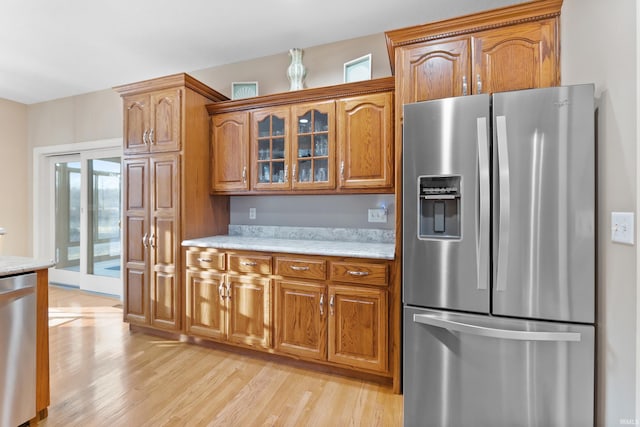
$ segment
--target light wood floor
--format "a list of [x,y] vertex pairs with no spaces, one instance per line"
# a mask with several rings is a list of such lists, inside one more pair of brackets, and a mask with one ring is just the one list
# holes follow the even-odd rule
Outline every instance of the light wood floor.
[[229,352],[161,339],[132,331],[122,321],[122,311],[118,300],[74,290],[52,286],[50,290],[50,333],[51,399],[48,418],[40,422],[39,426],[51,427],[56,426],[286,426],[402,426],[402,396],[392,394],[390,387],[298,368],[256,357],[243,356]]

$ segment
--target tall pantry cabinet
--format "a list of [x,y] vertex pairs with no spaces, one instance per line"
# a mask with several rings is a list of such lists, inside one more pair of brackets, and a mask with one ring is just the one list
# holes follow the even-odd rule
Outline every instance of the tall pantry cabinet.
[[181,330],[182,316],[181,286],[183,266],[181,240],[207,235],[226,234],[229,221],[228,197],[209,195],[209,142],[208,113],[204,105],[228,99],[185,73],[121,86],[114,88],[123,98],[124,137],[123,142],[123,241],[124,319],[129,324],[173,331]]

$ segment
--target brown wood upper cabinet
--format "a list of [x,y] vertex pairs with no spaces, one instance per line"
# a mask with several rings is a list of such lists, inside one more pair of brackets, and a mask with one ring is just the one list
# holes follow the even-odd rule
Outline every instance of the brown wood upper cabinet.
[[180,150],[181,142],[181,103],[182,89],[167,89],[144,94],[140,94],[124,97],[125,108],[124,123],[125,143],[123,148],[124,154],[130,154],[156,152],[176,151]]
[[219,103],[208,106],[212,119],[211,143],[212,163],[211,191],[215,194],[231,194],[276,192],[281,193],[393,193],[393,78],[375,80],[293,92]]
[[398,105],[432,99],[455,96],[552,86],[560,84],[558,60],[559,56],[559,41],[558,22],[562,0],[545,0],[521,4],[452,19],[386,32],[390,60],[395,67]]
[[337,102],[338,108],[339,181],[340,189],[393,188],[393,98],[392,93],[388,92],[343,99]]

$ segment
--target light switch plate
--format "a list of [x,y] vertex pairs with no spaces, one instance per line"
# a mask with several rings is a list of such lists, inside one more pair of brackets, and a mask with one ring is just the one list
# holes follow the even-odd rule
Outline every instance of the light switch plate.
[[256,219],[256,208],[249,208],[249,219]]
[[612,212],[611,217],[611,240],[614,242],[623,243],[633,245],[634,243],[634,213],[630,212]]
[[377,208],[373,209],[368,209],[368,222],[373,223],[386,223],[387,221],[387,210],[383,208]]

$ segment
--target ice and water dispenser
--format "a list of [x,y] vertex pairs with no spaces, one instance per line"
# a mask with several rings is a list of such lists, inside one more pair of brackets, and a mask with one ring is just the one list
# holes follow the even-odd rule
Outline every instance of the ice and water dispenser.
[[455,240],[461,238],[461,176],[419,176],[418,196],[419,224],[419,239],[432,239]]

